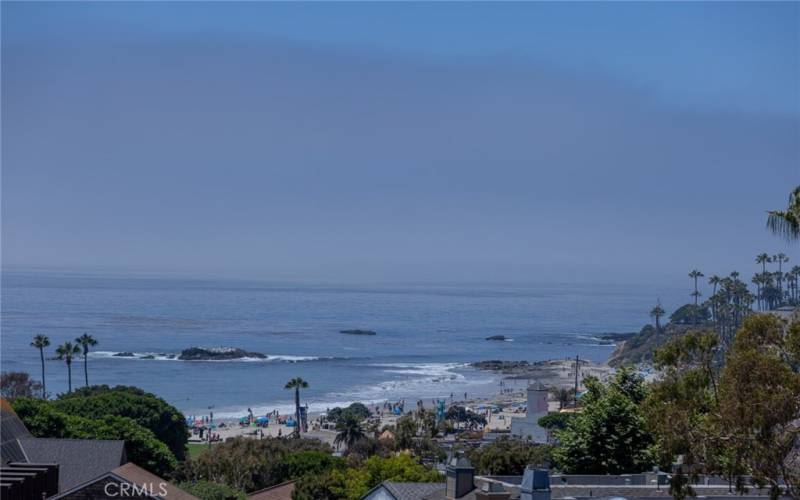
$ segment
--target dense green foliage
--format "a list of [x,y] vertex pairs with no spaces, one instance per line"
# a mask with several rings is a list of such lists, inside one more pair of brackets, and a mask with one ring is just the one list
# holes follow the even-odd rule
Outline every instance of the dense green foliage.
[[569,421],[570,421],[575,417],[576,413],[551,413],[539,418],[537,422],[540,426],[551,431],[559,431],[565,429]]
[[711,311],[707,306],[703,305],[685,304],[673,312],[670,316],[670,322],[674,324],[687,325],[691,325],[705,323],[711,319]]
[[489,444],[468,451],[467,456],[478,474],[491,475],[522,475],[527,465],[542,466],[548,466],[551,459],[552,446],[540,445],[517,439],[503,437]]
[[288,454],[280,463],[279,467],[280,471],[278,476],[284,480],[296,479],[309,474],[314,475],[322,474],[333,468],[340,468],[344,466],[344,459],[336,457],[327,451],[315,450],[307,450]]
[[257,490],[295,478],[295,474],[300,474],[305,466],[313,470],[328,463],[318,455],[312,454],[289,459],[290,455],[302,452],[319,452],[329,455],[333,452],[330,446],[317,440],[307,439],[298,440],[270,438],[259,440],[237,438],[213,446],[209,451],[185,462],[179,474],[184,480],[191,481],[205,480],[215,482],[224,483],[238,490],[245,491]]
[[37,437],[124,440],[128,459],[146,469],[158,475],[168,475],[175,470],[177,463],[176,458],[165,444],[157,439],[153,433],[129,417],[110,415],[99,415],[96,419],[64,413],[52,402],[29,398],[19,398],[13,402],[14,409],[32,434]]
[[441,482],[444,478],[439,473],[418,463],[412,456],[404,454],[388,457],[371,457],[357,467],[339,468],[333,468],[325,476],[311,475],[305,476],[299,480],[293,498],[297,500],[314,500],[337,499],[358,500],[368,491],[375,486],[386,480],[401,482]]
[[344,421],[350,417],[356,418],[360,421],[366,419],[370,416],[370,411],[364,404],[356,402],[345,408],[336,407],[330,410],[327,415],[327,420],[338,424],[339,423]]
[[178,460],[184,460],[189,436],[189,431],[183,414],[159,397],[135,387],[119,386],[113,388],[103,385],[79,389],[54,401],[54,407],[66,414],[93,418],[106,415],[127,417],[153,432],[158,439],[167,445]]
[[776,496],[782,483],[791,497],[800,495],[800,468],[791,464],[798,458],[794,449],[797,431],[796,422],[800,415],[800,376],[797,372],[799,365],[800,325],[796,324],[789,328],[776,316],[765,314],[748,316],[736,336],[720,371],[718,360],[718,337],[714,332],[698,333],[674,339],[656,354],[656,362],[665,375],[654,386],[644,405],[649,425],[658,442],[661,463],[669,463],[678,455],[683,455],[685,463],[698,467],[706,473],[724,475],[743,492],[742,475],[752,475],[757,483],[768,485]]
[[565,472],[581,474],[616,474],[630,472],[640,472],[652,464],[652,438],[645,428],[645,421],[639,406],[647,392],[643,379],[624,367],[605,385],[591,378],[585,381],[588,391],[582,398],[583,411],[570,420],[564,430],[556,434],[559,444],[553,451],[553,459]]
[[186,492],[195,496],[201,500],[246,500],[246,494],[242,492],[223,484],[206,481],[199,481],[195,482],[184,482],[177,485],[178,487]]

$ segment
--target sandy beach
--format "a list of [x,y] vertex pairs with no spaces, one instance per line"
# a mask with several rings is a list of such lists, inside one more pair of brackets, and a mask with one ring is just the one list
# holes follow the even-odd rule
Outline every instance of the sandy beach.
[[[446,399],[446,405],[456,404],[464,406],[471,411],[484,415],[488,420],[483,432],[504,432],[510,429],[512,419],[526,417],[526,389],[529,384],[539,384],[550,389],[573,388],[575,383],[574,359],[557,359],[526,364],[510,363],[499,365],[490,370],[503,375],[504,385],[497,393],[489,396],[458,400]],[[294,431],[294,427],[277,423],[277,419],[271,418],[269,425],[258,426],[255,422],[243,426],[238,419],[216,419],[211,432],[214,437],[213,444],[237,437],[244,437],[254,439],[289,437]],[[303,438],[315,438],[333,445],[336,433],[332,424],[325,422],[325,412],[311,412],[309,416],[309,430],[301,434]],[[605,381],[615,370],[606,364],[581,360],[578,382],[581,390],[583,378],[589,375]],[[378,429],[395,425],[400,416],[389,411],[381,411],[377,415],[375,403],[368,406],[373,412],[373,418],[379,418]],[[403,415],[413,413],[417,408],[416,402],[405,401]],[[193,443],[207,443],[207,432],[201,440],[196,429],[189,441]],[[559,403],[552,394],[548,403],[550,411],[559,411]],[[430,410],[436,405],[434,400],[420,400],[424,408]],[[282,413],[281,417],[294,417]],[[255,420],[260,415],[253,415]]]

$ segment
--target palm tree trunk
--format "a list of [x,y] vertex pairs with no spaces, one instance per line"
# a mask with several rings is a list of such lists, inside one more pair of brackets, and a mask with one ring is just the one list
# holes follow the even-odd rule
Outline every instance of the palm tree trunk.
[[88,387],[88,352],[84,352],[84,366],[85,382],[85,386]]
[[295,395],[296,415],[295,413],[296,419],[296,427],[295,431],[296,433],[296,437],[299,438],[300,436],[300,408],[299,391],[299,387],[295,387]]
[[68,362],[67,364],[68,370],[68,393],[71,393],[71,363]]
[[41,368],[42,370],[42,399],[46,399],[46,392],[45,371],[45,366],[43,352],[43,348],[40,347]]

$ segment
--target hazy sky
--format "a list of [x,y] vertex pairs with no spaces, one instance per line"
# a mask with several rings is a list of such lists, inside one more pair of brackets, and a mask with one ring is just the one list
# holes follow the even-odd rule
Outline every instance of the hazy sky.
[[293,280],[344,281],[613,281],[682,280],[693,266],[709,274],[755,270],[755,253],[785,251],[798,263],[800,252],[764,231],[765,210],[784,206],[790,189],[800,182],[800,3],[561,3],[302,4],[292,3],[2,3],[2,257],[3,267],[72,268]]

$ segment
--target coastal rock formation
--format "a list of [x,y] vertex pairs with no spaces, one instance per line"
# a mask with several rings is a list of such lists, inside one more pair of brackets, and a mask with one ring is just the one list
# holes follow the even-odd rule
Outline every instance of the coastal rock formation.
[[492,335],[494,336],[487,337],[486,340],[493,341],[502,341],[511,340],[511,339],[506,337],[503,335]]
[[134,353],[130,352],[119,352],[112,355],[115,357],[133,357],[135,356]]
[[229,347],[219,347],[209,348],[191,347],[187,349],[184,349],[178,357],[179,360],[200,361],[232,360],[246,358],[254,358],[265,359],[267,356],[261,353],[255,352],[250,352],[239,348]]
[[526,369],[530,366],[528,361],[513,361],[491,360],[485,360],[469,364],[474,368],[491,371],[497,371],[505,373],[510,373]]
[[376,335],[376,331],[357,329],[349,329],[345,330],[340,330],[340,333],[344,334],[359,335],[365,335],[372,336]]

